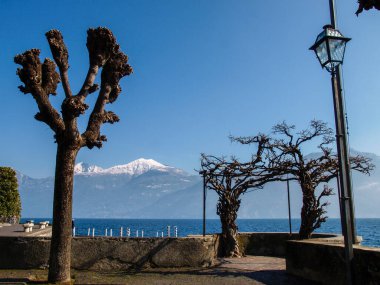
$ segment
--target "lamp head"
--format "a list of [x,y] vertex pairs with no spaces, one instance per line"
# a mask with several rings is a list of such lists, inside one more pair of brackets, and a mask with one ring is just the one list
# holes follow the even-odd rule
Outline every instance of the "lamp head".
[[344,37],[337,29],[335,29],[330,25],[325,25],[322,32],[318,35],[314,44],[310,49],[314,51],[322,67],[322,68],[326,68],[330,73],[338,66],[343,63],[346,43],[352,39]]

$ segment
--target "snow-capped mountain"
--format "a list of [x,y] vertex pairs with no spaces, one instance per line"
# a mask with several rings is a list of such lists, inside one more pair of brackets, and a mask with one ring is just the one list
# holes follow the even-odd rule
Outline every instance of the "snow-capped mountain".
[[137,176],[147,172],[153,170],[164,172],[168,172],[171,171],[179,173],[184,173],[182,170],[172,167],[164,165],[152,159],[141,158],[128,163],[129,164],[118,165],[105,169],[95,165],[88,165],[87,163],[81,162],[75,165],[74,170],[75,175],[107,175],[124,174],[132,176]]
[[[199,197],[198,192],[202,189],[199,175],[192,175],[180,169],[162,164],[152,159],[141,158],[129,163],[105,168],[82,162],[75,165],[73,214],[77,217],[152,217],[156,216],[145,208],[155,209],[162,208],[164,199],[179,191],[188,193]],[[19,189],[23,207],[22,216],[47,217],[51,216],[54,184],[54,176],[42,179],[34,179],[18,172]],[[181,218],[188,216],[181,214]],[[196,199],[195,203],[200,205]],[[195,187],[197,191],[193,192]]]
[[77,174],[93,174],[100,173],[104,170],[100,167],[95,165],[90,165],[86,163],[82,162],[81,162],[77,164],[76,164],[74,168],[74,173]]
[[[151,159],[139,159],[130,163],[103,169],[99,166],[89,165],[85,163],[78,163],[75,168],[73,210],[74,217],[99,218],[202,218],[202,178],[194,172],[194,176],[174,167],[164,165]],[[242,197],[242,203],[238,214],[240,218],[284,218],[288,215],[286,184],[277,182],[266,185],[264,189],[248,193]],[[22,204],[22,217],[51,217],[54,185],[54,177],[35,179],[17,172],[19,188]],[[377,167],[370,177],[353,171],[353,181],[355,197],[355,208],[357,217],[380,217],[379,203],[380,199],[380,156],[373,154],[365,154],[373,159],[373,162]],[[297,182],[290,183],[291,209],[294,218],[299,218],[302,201],[301,192]],[[207,218],[217,218],[216,211],[217,195],[212,191],[207,191]],[[332,204],[327,207],[329,217],[339,217],[338,196],[334,195],[327,200]],[[335,181],[330,181],[330,186],[336,190]]]

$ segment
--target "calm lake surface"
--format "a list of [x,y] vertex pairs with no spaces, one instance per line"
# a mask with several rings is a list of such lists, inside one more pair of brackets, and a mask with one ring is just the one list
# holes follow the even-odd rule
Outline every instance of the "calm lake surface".
[[[123,227],[123,236],[127,235],[125,230],[129,227],[131,236],[135,238],[137,230],[139,237],[144,230],[144,237],[154,237],[163,235],[167,236],[167,226],[170,226],[171,236],[175,236],[174,227],[177,227],[177,233],[179,237],[186,236],[190,234],[202,234],[202,219],[81,219],[75,219],[76,235],[88,235],[89,229],[92,236],[92,228],[96,236],[104,236],[106,231],[109,236],[112,228],[112,236],[120,236],[120,228]],[[289,221],[286,219],[241,219],[237,221],[240,232],[289,232]],[[356,219],[358,235],[363,237],[362,245],[374,247],[380,247],[380,219]],[[341,225],[339,219],[329,219],[315,232],[334,233],[341,234]],[[217,219],[210,219],[206,221],[206,233],[217,233],[221,231],[220,221]],[[300,224],[300,219],[292,219],[292,232],[298,232]],[[51,221],[51,218],[34,218],[35,222],[43,221],[47,220]],[[30,220],[32,218],[24,218],[20,221]]]

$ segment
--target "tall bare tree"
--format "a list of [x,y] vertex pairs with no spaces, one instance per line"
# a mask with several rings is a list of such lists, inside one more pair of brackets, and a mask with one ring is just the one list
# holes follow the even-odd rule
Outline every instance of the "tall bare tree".
[[358,0],[359,6],[357,11],[356,12],[357,17],[363,10],[369,10],[375,8],[378,10],[380,10],[380,0]]
[[[333,189],[325,185],[319,193],[318,188],[320,184],[327,183],[338,176],[338,159],[336,155],[332,153],[331,147],[335,140],[332,129],[327,126],[327,124],[321,121],[313,120],[310,124],[309,128],[294,134],[295,126],[284,122],[273,126],[273,133],[278,136],[268,144],[267,154],[269,163],[268,167],[277,173],[290,174],[292,178],[298,182],[301,188],[303,196],[303,205],[301,211],[301,224],[299,232],[299,239],[305,239],[310,238],[313,231],[321,226],[327,219],[326,212],[327,201],[323,201],[323,199],[333,194]],[[352,169],[369,175],[374,166],[369,158],[360,155],[350,156],[350,164]],[[320,152],[309,155],[305,155],[302,148],[311,140],[315,143],[319,143],[317,147]],[[283,176],[282,180],[287,179]]]
[[[74,95],[70,87],[68,72],[69,67],[68,52],[61,33],[57,30],[50,30],[46,35],[55,63],[47,57],[42,64],[39,58],[40,50],[36,49],[29,50],[15,57],[15,62],[23,67],[16,71],[24,85],[18,88],[25,94],[30,93],[36,101],[39,111],[35,116],[36,120],[43,122],[52,129],[57,146],[54,192],[53,221],[53,227],[50,254],[48,282],[66,282],[70,280],[71,234],[73,182],[75,160],[80,148],[85,147],[91,149],[95,147],[100,148],[107,137],[100,133],[100,129],[103,123],[114,123],[119,121],[118,116],[111,111],[104,110],[107,103],[114,103],[121,91],[119,80],[123,77],[132,73],[132,69],[128,63],[128,57],[120,49],[112,32],[106,28],[99,28],[87,30],[87,47],[89,55],[89,68],[83,84],[78,93]],[[100,90],[95,104],[89,118],[86,130],[82,133],[78,130],[77,118],[84,113],[89,107],[85,102],[87,96],[99,89],[99,85],[93,84],[100,68],[102,68]],[[61,80],[65,96],[61,105],[61,114],[52,106],[49,96],[56,95],[57,85]],[[59,73],[55,72],[58,65]]]
[[201,167],[205,177],[205,182],[208,188],[215,191],[219,197],[217,207],[217,213],[220,218],[222,227],[221,244],[222,251],[221,254],[226,257],[237,257],[241,256],[237,239],[238,229],[236,223],[237,215],[241,201],[241,196],[249,191],[259,189],[267,182],[273,181],[277,178],[275,171],[269,173],[262,158],[262,155],[268,140],[263,134],[255,137],[251,138],[251,143],[257,144],[257,149],[256,153],[249,162],[243,163],[232,157],[231,160],[203,154],[201,156]]

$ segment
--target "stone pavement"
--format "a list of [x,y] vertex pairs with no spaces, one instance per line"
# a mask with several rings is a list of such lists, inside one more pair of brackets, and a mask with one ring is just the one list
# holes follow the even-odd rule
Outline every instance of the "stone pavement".
[[[197,284],[216,285],[236,285],[253,284],[286,285],[290,284],[299,285],[311,285],[316,283],[285,274],[285,259],[273,257],[255,256],[247,256],[242,258],[232,258],[220,259],[220,263],[214,267],[210,268],[153,268],[140,271],[114,272],[72,271],[72,276],[75,281],[74,284],[132,284],[137,285],[150,284],[161,285],[166,284],[177,285],[193,285]],[[26,282],[23,284],[44,284],[42,281],[47,279],[47,270],[0,270],[0,284],[5,284],[1,282]]]

